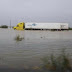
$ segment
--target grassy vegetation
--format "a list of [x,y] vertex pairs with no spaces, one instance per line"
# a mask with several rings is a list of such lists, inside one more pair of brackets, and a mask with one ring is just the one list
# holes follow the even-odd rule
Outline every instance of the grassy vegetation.
[[25,38],[21,37],[19,36],[21,35],[17,35],[15,38],[16,41],[21,41]]
[[69,30],[72,30],[72,28],[69,27]]
[[42,62],[42,65],[40,66],[35,66],[30,69],[31,70],[27,69],[28,70],[30,70],[28,71],[32,70],[32,72],[72,72],[72,68],[71,61],[72,63],[71,59],[68,54],[65,53],[65,49],[63,49],[60,55],[56,55],[52,54],[48,56],[41,58]]
[[58,56],[57,57],[52,54],[49,56],[45,57],[41,59],[43,62],[42,68],[45,70],[48,70],[56,72],[72,72],[72,69],[70,61],[71,59],[68,57],[69,56],[65,54],[65,51],[63,51],[61,52],[63,53]]
[[4,25],[0,26],[0,28],[8,28],[8,26],[7,25]]

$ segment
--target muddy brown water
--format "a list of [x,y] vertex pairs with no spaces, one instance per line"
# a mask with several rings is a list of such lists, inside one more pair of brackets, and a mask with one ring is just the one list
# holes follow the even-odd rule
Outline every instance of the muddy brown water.
[[[35,66],[38,66],[42,64],[42,62],[40,58],[41,58],[52,53],[55,54],[59,54],[63,48],[66,48],[66,53],[70,53],[68,54],[72,55],[72,31],[41,31],[37,30],[39,31],[34,30],[36,31],[31,30],[19,31],[11,29],[0,29],[0,67],[9,68],[27,68]],[[25,38],[21,41],[17,41],[16,42],[15,37],[18,35],[23,38]]]

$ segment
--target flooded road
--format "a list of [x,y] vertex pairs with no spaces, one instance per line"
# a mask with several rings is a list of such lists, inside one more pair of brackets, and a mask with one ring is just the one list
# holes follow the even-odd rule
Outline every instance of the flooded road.
[[[52,53],[55,54],[59,54],[63,48],[66,48],[66,53],[70,53],[68,54],[72,55],[72,31],[35,31],[31,30],[19,31],[11,29],[0,29],[0,67],[4,67],[17,68],[22,68],[27,67],[38,66],[42,64],[41,59],[39,58],[41,58]],[[21,41],[16,41],[15,38],[18,34],[19,36],[25,38]]]

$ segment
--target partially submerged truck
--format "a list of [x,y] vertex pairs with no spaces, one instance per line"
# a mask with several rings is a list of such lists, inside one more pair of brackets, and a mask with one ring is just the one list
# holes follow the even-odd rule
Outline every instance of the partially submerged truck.
[[68,30],[69,26],[68,27],[68,23],[34,23],[36,22],[31,23],[27,23],[21,22],[22,23],[18,23],[16,27],[13,27],[14,29],[19,30],[25,30],[23,29],[28,30]]
[[25,28],[25,23],[23,22],[19,22],[21,23],[18,23],[16,27],[13,27],[14,30],[24,30]]

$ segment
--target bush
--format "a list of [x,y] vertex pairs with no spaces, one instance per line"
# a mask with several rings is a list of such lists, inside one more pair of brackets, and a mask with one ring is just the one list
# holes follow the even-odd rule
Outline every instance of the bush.
[[15,38],[16,41],[21,41],[25,38],[24,37],[20,37],[20,35],[17,35]]
[[72,30],[72,28],[69,27],[69,30]]
[[52,54],[49,56],[42,58],[43,64],[42,68],[46,70],[48,70],[58,72],[71,72],[72,70],[71,63],[70,62],[70,58],[68,57],[69,55],[68,56],[64,53],[66,52],[64,51],[61,52],[63,53],[58,56],[57,57]]
[[8,28],[8,26],[7,25],[4,25],[0,26],[0,28]]

